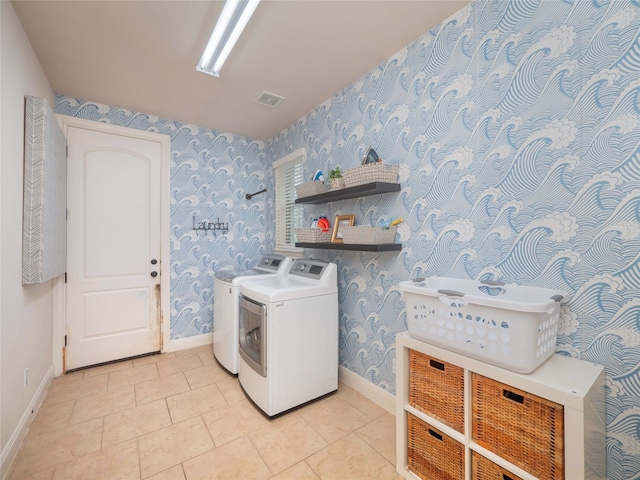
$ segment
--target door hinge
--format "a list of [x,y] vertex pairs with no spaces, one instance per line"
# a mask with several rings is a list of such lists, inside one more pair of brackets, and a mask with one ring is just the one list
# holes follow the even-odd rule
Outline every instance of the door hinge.
[[64,345],[66,348],[67,344],[67,335],[65,335],[64,338]]
[[65,272],[64,277],[64,282],[66,285],[67,281],[67,272]]

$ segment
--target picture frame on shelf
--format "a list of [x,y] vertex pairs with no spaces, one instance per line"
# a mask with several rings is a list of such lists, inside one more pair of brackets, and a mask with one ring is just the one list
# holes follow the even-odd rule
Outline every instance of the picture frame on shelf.
[[333,226],[331,241],[333,243],[343,243],[343,238],[339,228],[346,226],[353,226],[355,217],[354,215],[336,215]]

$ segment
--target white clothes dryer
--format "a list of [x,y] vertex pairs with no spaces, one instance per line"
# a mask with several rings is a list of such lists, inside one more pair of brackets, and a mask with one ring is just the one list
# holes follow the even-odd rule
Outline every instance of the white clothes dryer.
[[286,275],[292,263],[291,258],[276,254],[265,254],[253,269],[237,271],[229,270],[222,270],[215,273],[214,284],[213,353],[219,363],[232,374],[237,375],[238,371],[238,321],[239,287],[240,283],[249,278],[271,278],[278,275]]
[[294,261],[287,275],[270,279],[252,278],[240,284],[239,335],[239,381],[245,392],[264,413],[271,417],[336,391],[338,387],[338,303],[337,268],[335,264],[321,260],[302,258]]

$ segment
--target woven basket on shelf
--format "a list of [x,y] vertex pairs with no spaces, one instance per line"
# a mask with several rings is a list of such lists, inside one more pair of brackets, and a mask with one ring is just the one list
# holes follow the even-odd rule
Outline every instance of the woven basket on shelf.
[[449,480],[463,480],[465,476],[465,450],[463,445],[411,414],[407,412],[407,456],[409,470],[424,480],[444,479]]
[[328,191],[330,187],[329,182],[319,181],[309,181],[295,186],[296,191],[298,198],[302,198],[311,196],[323,193]]
[[330,179],[330,190],[337,190],[345,188],[345,182],[343,177],[337,177],[339,178],[334,178]]
[[517,476],[509,471],[496,464],[474,451],[471,452],[472,462],[472,480],[522,480],[521,477]]
[[345,171],[343,175],[345,181],[345,185],[347,188],[374,182],[397,183],[398,177],[399,165],[386,164],[382,163],[370,163],[351,169]]
[[472,396],[473,400],[472,427],[473,440],[483,447],[542,480],[564,480],[564,411],[563,406],[550,401],[477,374],[472,374]]
[[373,245],[394,243],[397,230],[397,226],[392,226],[387,229],[383,229],[382,227],[360,226],[347,226],[339,228],[341,233],[345,244],[360,244]]
[[324,232],[319,228],[301,228],[295,230],[297,241],[301,243],[330,243],[332,235],[330,231],[328,232]]
[[410,366],[409,371],[409,404],[419,410],[449,426],[459,432],[464,434],[464,370],[457,366],[438,360],[414,350],[410,350],[409,355]]

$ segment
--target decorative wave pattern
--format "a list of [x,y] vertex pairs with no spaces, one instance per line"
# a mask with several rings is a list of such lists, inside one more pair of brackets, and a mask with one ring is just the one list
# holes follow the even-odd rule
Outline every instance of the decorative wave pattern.
[[[637,478],[640,465],[640,192],[640,6],[636,0],[482,0],[470,4],[265,143],[63,97],[57,97],[57,112],[171,135],[171,337],[178,338],[211,331],[212,273],[222,264],[244,269],[274,245],[274,207],[271,193],[249,204],[243,202],[243,191],[274,190],[271,162],[303,146],[307,151],[306,171],[309,177],[318,169],[356,167],[370,145],[388,162],[400,164],[401,192],[305,207],[308,222],[319,215],[355,214],[357,224],[375,223],[380,219],[405,218],[397,232],[403,251],[379,254],[333,250],[307,250],[307,254],[335,262],[339,269],[340,331],[340,364],[385,389],[395,393],[395,334],[406,330],[406,316],[398,282],[417,276],[440,275],[462,278],[496,278],[508,282],[566,290],[572,298],[562,309],[557,352],[606,365],[607,467],[609,479]],[[197,237],[190,229],[193,215],[228,220],[233,229],[227,237]]]
[[[396,240],[403,243],[403,252],[382,254],[316,250],[307,253],[339,264],[340,327],[340,364],[383,388],[395,392],[395,334],[406,329],[406,315],[397,282],[417,276],[439,275],[463,278],[495,278],[508,282],[566,290],[572,298],[563,309],[556,351],[606,366],[608,478],[636,478],[640,468],[640,121],[640,3],[633,1],[492,0],[472,3],[266,143],[267,158],[271,161],[301,147],[307,148],[306,174],[340,165],[344,168],[356,167],[370,145],[388,162],[401,164],[402,192],[305,207],[308,220],[319,215],[355,214],[357,224],[375,224],[379,219],[404,218]],[[268,209],[267,226],[272,224],[273,213]],[[267,173],[267,185],[274,185],[271,173]]]
[[[221,268],[246,269],[253,267],[262,254],[266,253],[272,241],[270,234],[265,227],[265,211],[267,207],[263,195],[247,201],[244,197],[247,192],[253,193],[265,187],[265,171],[264,142],[249,139],[125,110],[61,96],[56,96],[56,113],[153,132],[169,135],[171,148],[170,159],[170,325],[171,340],[213,332],[213,281],[215,272]],[[192,229],[194,216],[196,221],[227,222],[229,226],[228,234],[198,233]]]

